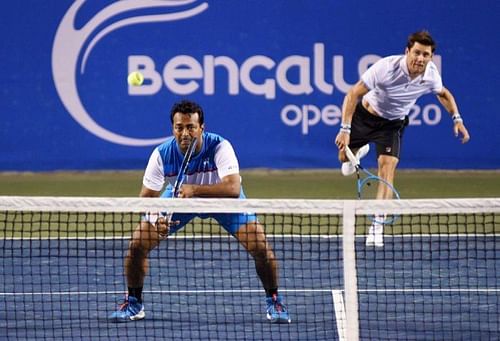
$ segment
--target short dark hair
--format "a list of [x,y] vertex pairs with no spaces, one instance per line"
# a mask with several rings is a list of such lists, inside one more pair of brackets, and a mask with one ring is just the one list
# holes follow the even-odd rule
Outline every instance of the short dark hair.
[[172,107],[170,114],[171,123],[173,124],[173,120],[175,113],[189,114],[198,113],[199,119],[199,124],[202,125],[204,124],[204,115],[203,110],[200,105],[192,101],[186,100],[182,100],[182,101],[175,103]]
[[436,43],[429,32],[426,30],[422,30],[417,32],[416,32],[409,35],[407,43],[407,48],[410,49],[413,47],[416,42],[426,46],[430,46],[432,50],[433,54],[436,48]]

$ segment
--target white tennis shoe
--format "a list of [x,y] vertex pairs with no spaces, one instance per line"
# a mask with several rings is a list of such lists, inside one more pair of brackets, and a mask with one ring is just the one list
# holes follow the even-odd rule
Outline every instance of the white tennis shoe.
[[383,233],[384,229],[384,225],[375,220],[375,222],[374,220],[369,228],[368,234],[366,240],[366,246],[384,247]]
[[[355,166],[349,161],[342,163],[341,170],[342,175],[347,176],[352,175],[355,171]],[[358,161],[365,156],[369,151],[369,144],[367,144],[358,149],[360,150],[356,152],[355,156]]]

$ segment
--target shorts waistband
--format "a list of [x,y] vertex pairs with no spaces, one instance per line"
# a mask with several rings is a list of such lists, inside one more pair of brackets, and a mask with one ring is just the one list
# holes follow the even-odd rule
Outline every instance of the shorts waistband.
[[362,103],[362,101],[359,101],[357,105],[357,110],[355,110],[364,116],[364,117],[368,117],[375,120],[384,121],[390,121],[378,115],[372,113],[367,110]]

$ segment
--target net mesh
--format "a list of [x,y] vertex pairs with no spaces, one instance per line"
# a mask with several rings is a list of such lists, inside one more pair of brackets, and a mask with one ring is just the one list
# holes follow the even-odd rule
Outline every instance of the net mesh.
[[[500,271],[500,199],[364,201],[290,200],[172,199],[0,197],[0,339],[112,339],[124,337],[143,339],[236,340],[348,340],[353,339],[378,340],[496,339],[500,332],[500,289],[497,275]],[[265,228],[266,237],[278,261],[279,290],[290,312],[291,324],[273,324],[266,320],[265,293],[252,256],[213,219],[196,218],[174,235],[170,236],[149,254],[149,269],[144,286],[145,319],[126,323],[114,323],[108,318],[126,295],[124,263],[130,239],[144,212],[170,211],[192,213],[194,208],[202,214],[219,213],[255,212]],[[382,247],[367,246],[366,241],[372,215],[381,212],[399,216],[393,224],[384,226]]]

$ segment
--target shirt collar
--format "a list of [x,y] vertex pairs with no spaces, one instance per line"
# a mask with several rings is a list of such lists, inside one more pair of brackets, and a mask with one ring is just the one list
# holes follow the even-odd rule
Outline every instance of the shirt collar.
[[409,74],[409,72],[406,60],[406,54],[405,56],[404,54],[402,59],[401,57],[400,66],[404,74],[408,77],[410,77]]

